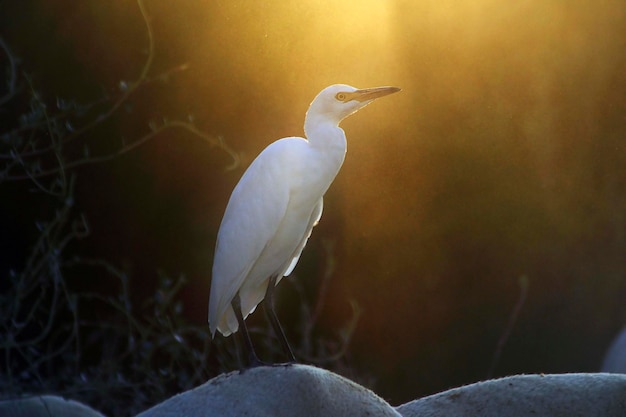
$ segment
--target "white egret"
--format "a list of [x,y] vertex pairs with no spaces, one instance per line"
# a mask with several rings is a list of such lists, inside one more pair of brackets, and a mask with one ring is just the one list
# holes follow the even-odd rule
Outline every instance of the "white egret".
[[264,149],[247,169],[231,194],[218,233],[213,265],[208,320],[213,338],[217,329],[225,337],[241,329],[252,364],[260,364],[254,350],[244,321],[263,299],[272,326],[284,349],[293,362],[295,359],[274,312],[272,299],[274,288],[282,278],[292,272],[312,231],[322,215],[324,195],[340,169],[346,153],[346,135],[338,125],[346,117],[367,105],[375,99],[399,91],[398,87],[383,87],[360,89],[341,84],[326,87],[313,100],[306,114],[304,129],[306,138],[290,137],[277,140]]

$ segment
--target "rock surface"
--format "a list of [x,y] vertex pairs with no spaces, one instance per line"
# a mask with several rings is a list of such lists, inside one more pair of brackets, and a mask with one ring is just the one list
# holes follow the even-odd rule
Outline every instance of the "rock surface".
[[472,384],[413,401],[395,408],[404,417],[441,417],[445,416],[464,417],[516,416],[567,417],[626,417],[626,375],[597,373],[593,374],[523,375],[514,376]]
[[238,371],[219,376],[194,389],[175,396],[138,415],[137,417],[211,417],[215,416],[228,417],[232,416],[281,417],[294,416],[325,417],[374,416],[381,417],[390,416],[399,417],[398,413],[387,403],[371,391],[345,378],[322,369],[304,365],[280,365],[271,367],[260,367],[249,369],[242,373]]
[[[551,417],[626,417],[626,374],[595,373],[546,375],[520,375],[481,382],[453,389],[401,405],[395,409],[371,391],[329,371],[305,365],[280,365],[271,367],[262,367],[221,375],[196,388],[173,397],[141,413],[136,417],[166,417],[259,416],[286,417],[290,416],[331,417],[336,416],[453,417],[516,417],[520,416]],[[0,401],[0,417],[103,417],[103,415],[80,403],[55,396],[48,395]]]
[[0,417],[104,417],[102,414],[83,404],[72,400],[67,400],[59,396],[47,395],[35,396],[16,399],[0,401]]

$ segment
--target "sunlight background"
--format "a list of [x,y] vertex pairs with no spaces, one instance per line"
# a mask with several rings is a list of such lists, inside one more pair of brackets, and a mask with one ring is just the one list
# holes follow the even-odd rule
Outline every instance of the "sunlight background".
[[[201,128],[223,138],[243,155],[239,169],[224,173],[225,157],[190,138],[169,135],[111,167],[83,189],[87,210],[100,220],[88,245],[111,247],[112,256],[133,264],[138,277],[150,286],[156,267],[187,274],[192,286],[186,295],[187,312],[199,321],[205,320],[214,240],[229,194],[248,164],[271,140],[300,134],[309,102],[325,86],[340,82],[362,87],[396,85],[404,91],[375,103],[342,123],[349,141],[345,165],[326,197],[325,212],[306,249],[295,276],[314,288],[326,264],[323,242],[334,242],[335,269],[324,316],[324,326],[331,334],[350,318],[350,299],[364,310],[349,354],[351,363],[375,377],[376,392],[394,404],[485,377],[496,345],[519,294],[518,277],[529,276],[529,298],[503,354],[497,373],[593,371],[600,365],[602,349],[626,320],[626,196],[626,153],[626,3],[617,0],[595,1],[526,0],[522,2],[429,0],[344,1],[145,1],[155,29],[155,73],[187,62],[190,68],[135,99],[138,108],[121,120],[110,137],[137,135],[151,118],[192,116]],[[43,50],[24,63],[64,82],[68,89],[95,81],[101,89],[113,89],[141,67],[147,40],[134,2],[55,2],[37,2],[39,24],[17,16],[9,28],[32,27],[29,37],[22,38],[22,51]],[[284,316],[293,302],[288,284],[282,284]],[[80,65],[80,74],[67,74],[67,61]],[[92,86],[75,90],[78,97],[99,90]],[[42,49],[42,38],[55,40]],[[100,202],[115,201],[109,210]]]

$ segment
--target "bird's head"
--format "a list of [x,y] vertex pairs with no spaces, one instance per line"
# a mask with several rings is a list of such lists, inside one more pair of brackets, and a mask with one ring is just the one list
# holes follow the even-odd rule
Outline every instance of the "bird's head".
[[323,117],[333,122],[338,125],[341,120],[369,104],[374,100],[381,97],[400,91],[400,88],[394,87],[379,87],[363,89],[359,89],[345,84],[335,84],[324,89],[318,94],[312,102],[307,113],[307,118],[314,118]]

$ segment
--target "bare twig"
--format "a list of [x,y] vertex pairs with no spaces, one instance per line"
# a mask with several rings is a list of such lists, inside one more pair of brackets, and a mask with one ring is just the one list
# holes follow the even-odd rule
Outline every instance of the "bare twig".
[[[73,257],[73,242],[89,234],[89,224],[75,205],[74,189],[77,173],[70,170],[84,165],[105,162],[135,150],[167,129],[178,129],[230,154],[233,169],[238,163],[239,157],[221,138],[208,135],[189,121],[168,121],[150,124],[149,132],[130,143],[122,143],[104,155],[81,154],[77,138],[88,139],[87,134],[117,113],[139,88],[187,68],[181,65],[155,76],[150,76],[154,55],[154,39],[151,22],[142,0],[136,0],[146,27],[148,42],[147,58],[134,82],[123,82],[114,98],[104,97],[84,106],[58,99],[55,107],[47,105],[43,95],[37,92],[28,76],[18,72],[17,62],[4,41],[0,38],[0,52],[5,51],[8,57],[7,84],[8,93],[0,98],[0,106],[15,96],[22,85],[28,89],[24,95],[30,108],[16,119],[12,130],[0,133],[0,181],[23,181],[41,205],[37,215],[37,234],[16,270],[8,271],[8,290],[0,295],[0,391],[3,397],[20,395],[23,391],[65,394],[71,393],[112,415],[133,414],[173,393],[203,383],[216,365],[209,358],[210,338],[206,326],[186,324],[178,294],[184,284],[184,277],[161,280],[150,303],[137,307],[131,301],[130,274],[106,261]],[[84,275],[93,281],[104,275],[113,294],[75,288],[73,282]],[[220,370],[229,368],[234,360],[219,342],[215,351],[224,353]],[[89,120],[99,109],[104,111]]]
[[[106,111],[81,127],[68,129],[69,121],[65,122],[61,136],[58,130],[63,123],[65,112],[55,115],[49,115],[46,107],[28,79],[34,108],[32,110],[34,119],[26,124],[4,134],[5,139],[15,137],[29,130],[34,131],[45,128],[46,136],[52,142],[46,146],[38,146],[33,139],[28,140],[21,149],[12,148],[9,152],[0,154],[0,158],[9,161],[0,172],[0,181],[12,181],[29,180],[44,192],[56,195],[61,194],[67,183],[66,171],[80,166],[108,161],[133,150],[169,128],[179,128],[189,132],[226,152],[231,157],[233,162],[227,169],[232,169],[239,165],[239,157],[231,148],[226,145],[221,137],[213,138],[189,122],[179,121],[165,121],[159,126],[151,126],[152,130],[137,141],[121,147],[118,151],[99,156],[89,156],[86,147],[84,157],[70,161],[64,160],[63,147],[110,118],[139,88],[149,83],[169,77],[172,73],[182,71],[188,68],[186,63],[152,77],[148,76],[154,60],[154,37],[151,22],[142,0],[136,0],[145,24],[148,41],[148,51],[146,60],[136,80],[129,83],[122,81],[120,85],[121,94]],[[32,160],[50,153],[56,162],[54,167],[44,169],[38,159]],[[38,179],[53,175],[60,175],[50,187],[47,187]],[[13,173],[17,167],[21,168],[21,173]],[[13,72],[11,87],[15,84]],[[62,190],[53,190],[54,185]]]
[[[26,170],[26,174],[20,175],[8,175],[5,173],[4,179],[10,181],[24,180],[29,179],[36,183],[38,178],[57,174],[81,166],[110,161],[135,149],[157,136],[166,130],[176,128],[185,130],[208,142],[212,146],[216,146],[230,155],[233,161],[226,169],[231,170],[235,168],[239,165],[239,155],[226,144],[221,137],[212,137],[201,131],[196,127],[190,123],[179,121],[165,121],[161,126],[152,125],[152,130],[142,137],[130,144],[124,146],[117,151],[107,155],[88,157],[70,162],[66,162],[54,168],[46,170],[41,170],[35,173]],[[24,167],[24,163],[20,160],[20,164]]]

